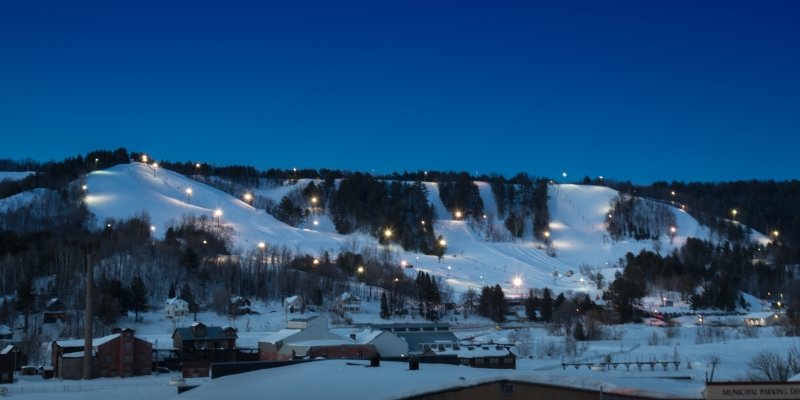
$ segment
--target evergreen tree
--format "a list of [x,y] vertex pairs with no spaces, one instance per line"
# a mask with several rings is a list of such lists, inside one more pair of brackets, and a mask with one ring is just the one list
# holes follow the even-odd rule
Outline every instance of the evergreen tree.
[[189,309],[194,315],[194,320],[198,319],[197,318],[197,314],[199,307],[197,303],[194,295],[188,283],[184,283],[181,289],[181,298],[188,303]]
[[174,281],[170,283],[170,285],[168,293],[168,298],[170,298],[171,299],[176,297],[176,290],[175,283]]
[[147,289],[141,277],[137,276],[133,278],[129,291],[130,293],[130,308],[135,314],[135,321],[139,321],[140,313],[146,312],[148,307],[147,294]]
[[386,294],[384,291],[381,296],[380,311],[380,317],[383,319],[388,319],[390,315]]
[[553,301],[550,289],[546,287],[543,292],[543,296],[541,302],[541,310],[540,310],[542,321],[549,322],[552,320],[553,310]]
[[29,315],[34,305],[35,299],[35,295],[33,287],[33,281],[30,277],[26,277],[19,281],[16,293],[16,309],[24,313],[24,332],[27,333],[29,328]]
[[528,297],[525,302],[525,309],[526,315],[529,321],[534,321],[537,319],[536,314],[536,310],[540,308],[540,304],[541,302],[539,298],[534,295],[533,289],[529,289]]

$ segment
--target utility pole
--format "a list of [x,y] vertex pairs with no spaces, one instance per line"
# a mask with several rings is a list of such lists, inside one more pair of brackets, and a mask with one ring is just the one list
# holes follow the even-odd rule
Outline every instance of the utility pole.
[[83,368],[83,379],[87,380],[92,378],[92,356],[93,316],[93,306],[92,302],[93,292],[93,268],[91,260],[91,254],[88,250],[86,253],[86,293],[85,300],[84,345]]

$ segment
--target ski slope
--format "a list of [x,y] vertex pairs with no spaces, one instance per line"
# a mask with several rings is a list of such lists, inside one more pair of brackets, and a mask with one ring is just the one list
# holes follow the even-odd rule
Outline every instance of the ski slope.
[[[581,281],[579,270],[582,264],[602,269],[612,267],[625,253],[653,249],[653,241],[611,241],[606,234],[604,222],[612,200],[618,193],[606,187],[568,184],[551,185],[549,205],[551,216],[550,230],[553,256],[548,255],[544,244],[533,239],[529,228],[520,240],[499,242],[489,241],[485,234],[486,219],[471,222],[454,219],[442,204],[436,183],[426,182],[430,201],[438,215],[434,231],[447,240],[447,255],[442,259],[404,250],[395,245],[388,246],[398,262],[404,261],[415,266],[406,270],[410,275],[421,269],[441,277],[457,292],[463,292],[470,288],[499,284],[512,296],[532,288],[550,287],[558,292],[568,290],[594,292],[593,288]],[[319,256],[326,250],[335,256],[343,247],[357,243],[363,246],[379,246],[375,239],[362,234],[344,235],[337,234],[328,214],[315,213],[298,228],[292,227],[226,193],[171,171],[139,163],[133,163],[91,173],[87,179],[88,190],[86,202],[101,224],[108,218],[118,219],[127,218],[145,211],[155,227],[155,237],[162,237],[166,229],[185,215],[205,215],[215,221],[214,211],[221,210],[220,223],[233,229],[233,240],[236,252],[252,250],[262,240],[271,246],[283,245],[296,252]],[[688,214],[673,207],[679,231],[672,241],[665,232],[659,240],[660,252],[664,254],[683,244],[687,237],[709,238],[707,231]],[[256,189],[256,194],[271,198],[277,202],[290,191],[304,188],[311,180],[300,180],[294,183],[267,189]],[[477,182],[488,218],[495,218],[496,205],[488,183]],[[521,279],[521,285],[515,287],[512,283],[515,278]],[[502,220],[494,219],[492,223],[502,227]],[[193,189],[190,197],[186,192],[187,188]]]

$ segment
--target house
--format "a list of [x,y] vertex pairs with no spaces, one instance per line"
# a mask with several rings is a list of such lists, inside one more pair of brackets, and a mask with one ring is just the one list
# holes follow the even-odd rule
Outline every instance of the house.
[[345,292],[338,297],[334,306],[336,310],[342,313],[359,313],[361,310],[361,299],[354,295],[349,292]]
[[450,330],[449,324],[443,323],[397,323],[393,324],[368,324],[369,329],[388,331],[405,340],[409,347],[408,354],[421,354],[426,350],[426,345],[429,347],[443,343],[458,343],[458,339]]
[[66,322],[66,312],[67,308],[65,303],[61,299],[57,298],[52,298],[45,304],[45,310],[43,313],[43,320],[42,322],[47,324],[51,323],[55,323],[59,321]]
[[178,328],[174,330],[172,337],[173,341],[173,347],[181,359],[184,377],[208,376],[210,364],[214,362],[229,362],[236,361],[236,340],[238,336],[235,329],[230,327],[207,326],[201,322],[197,322],[188,327]]
[[516,355],[511,351],[510,346],[494,344],[470,345],[461,345],[456,343],[450,345],[443,343],[439,345],[430,347],[425,350],[424,355],[444,357],[448,358],[452,357],[458,359],[459,364],[477,368],[510,369],[516,369]]
[[190,314],[190,308],[188,302],[178,297],[166,299],[165,306],[165,313],[167,318],[180,318],[186,316]]
[[13,337],[13,331],[8,326],[2,325],[0,323],[0,340],[11,340]]
[[780,313],[772,312],[754,312],[744,316],[743,320],[746,327],[760,327],[771,326],[779,324],[785,321],[786,319],[785,315]]
[[0,384],[7,383],[13,383],[14,377],[14,372],[20,369],[21,366],[27,364],[28,359],[26,355],[20,351],[20,349],[13,345],[7,345],[0,353]]
[[229,314],[234,315],[244,315],[252,313],[250,300],[239,296],[235,296],[230,298],[229,303]]
[[295,295],[296,296],[291,296],[284,299],[283,304],[284,308],[290,313],[301,312],[299,311],[304,310],[304,303],[302,297]]
[[[151,343],[135,337],[133,329],[122,329],[117,333],[92,340],[92,351],[91,358],[92,378],[103,377],[127,377],[152,374],[152,347]],[[84,342],[83,338],[76,340],[53,341],[51,354],[55,377],[63,379],[83,379]]]
[[359,332],[351,333],[349,338],[354,342],[360,344],[368,344],[374,346],[381,357],[405,357],[409,352],[409,345],[404,339],[388,331],[374,330],[365,329]]

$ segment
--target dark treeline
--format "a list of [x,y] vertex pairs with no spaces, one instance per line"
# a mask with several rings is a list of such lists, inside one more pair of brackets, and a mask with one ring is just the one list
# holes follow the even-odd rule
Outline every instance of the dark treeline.
[[[750,293],[761,298],[777,297],[779,293],[796,293],[799,288],[791,270],[767,261],[776,249],[772,245],[763,250],[754,245],[745,246],[735,242],[718,244],[690,238],[684,246],[665,256],[649,251],[642,251],[637,256],[629,252],[621,262],[623,272],[618,272],[605,294],[607,299],[617,307],[624,320],[631,320],[634,316],[634,309],[645,293],[656,289],[679,292],[685,299],[690,300],[694,308],[716,308],[724,310],[734,310],[740,303],[738,292]],[[696,293],[697,287],[702,287],[702,293]]]
[[776,240],[778,245],[777,256],[778,262],[784,264],[800,262],[800,206],[800,181],[794,180],[781,182],[770,180],[764,181],[751,180],[743,181],[710,183],[656,182],[649,186],[633,186],[630,182],[624,183],[606,181],[605,184],[622,192],[653,198],[680,207],[682,206],[703,224],[722,235],[737,237],[746,234],[740,229],[735,229],[730,222],[734,220],[765,234],[773,236],[776,230],[779,236],[771,238]]
[[26,170],[36,172],[23,179],[15,181],[8,180],[0,181],[0,199],[38,188],[44,188],[62,191],[66,190],[70,183],[80,178],[92,170],[109,168],[115,165],[129,162],[128,152],[123,147],[113,151],[98,150],[90,152],[85,156],[79,156],[68,158],[62,161],[53,161],[42,163],[33,163],[29,161],[24,161],[17,163],[3,159],[2,164],[6,166],[12,171]]
[[526,174],[521,173],[510,179],[506,179],[500,176],[493,176],[488,179],[497,204],[497,216],[505,221],[505,226],[514,237],[521,237],[524,232],[524,225],[526,218],[530,218],[534,237],[539,240],[546,240],[545,233],[548,229],[549,223],[549,212],[547,202],[549,198],[548,191],[548,180],[543,178],[534,180]]

